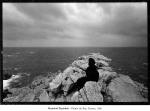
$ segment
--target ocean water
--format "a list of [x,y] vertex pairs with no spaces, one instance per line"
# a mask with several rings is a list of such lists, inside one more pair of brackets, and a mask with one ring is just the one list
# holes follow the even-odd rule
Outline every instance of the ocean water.
[[72,47],[68,48],[64,47],[56,48],[39,48],[41,47],[35,48],[13,48],[7,47],[3,48],[3,73],[12,73],[10,74],[26,73],[30,74],[29,78],[30,80],[24,84],[27,84],[33,80],[36,76],[45,74],[49,72],[56,72],[59,70],[63,71],[66,68],[76,59],[80,56],[90,53],[96,52],[94,53],[98,52],[107,57],[112,59],[111,65],[114,70],[118,73],[123,73],[121,74],[129,75],[132,79],[142,83],[147,86],[148,78],[148,49],[146,48],[113,48],[85,47],[76,47],[78,48]]

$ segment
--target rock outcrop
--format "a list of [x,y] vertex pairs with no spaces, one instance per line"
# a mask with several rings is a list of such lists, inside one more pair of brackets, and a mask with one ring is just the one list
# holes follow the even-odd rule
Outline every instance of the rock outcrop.
[[[62,72],[61,72],[54,78],[44,77],[36,80],[32,82],[32,84],[27,87],[21,88],[13,88],[8,90],[13,94],[8,95],[7,98],[3,99],[3,102],[147,102],[148,100],[148,89],[142,85],[142,84],[132,80],[129,76],[121,74],[117,74],[109,65],[110,61],[112,60],[98,53],[91,53],[91,54],[83,56],[80,57],[76,60],[68,67]],[[68,93],[72,88],[79,79],[86,76],[85,72],[81,69],[86,69],[88,66],[88,59],[92,57],[95,61],[98,68],[99,76],[99,81],[97,82],[92,81],[88,81],[79,89],[75,89]]]

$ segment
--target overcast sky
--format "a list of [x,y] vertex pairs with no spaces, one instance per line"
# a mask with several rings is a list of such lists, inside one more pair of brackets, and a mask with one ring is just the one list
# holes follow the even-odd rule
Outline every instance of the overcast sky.
[[147,3],[3,3],[3,46],[18,47],[58,47],[73,47],[77,46],[80,47],[84,47],[88,46],[89,47],[93,46],[98,47],[120,47],[139,46],[137,47],[143,46],[147,46]]

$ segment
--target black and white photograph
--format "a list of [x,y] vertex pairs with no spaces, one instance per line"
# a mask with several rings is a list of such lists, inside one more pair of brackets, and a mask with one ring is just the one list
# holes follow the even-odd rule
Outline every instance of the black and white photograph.
[[148,78],[148,23],[147,2],[90,2],[92,3],[84,2],[80,3],[76,2],[68,3],[62,2],[58,3],[38,2],[40,3],[32,2],[22,3],[4,2],[2,5],[2,52],[1,50],[2,58],[2,69],[1,73],[2,79],[1,83],[2,85],[1,104],[45,104],[94,104],[98,105],[105,104],[149,104],[148,95],[148,87],[149,85]]

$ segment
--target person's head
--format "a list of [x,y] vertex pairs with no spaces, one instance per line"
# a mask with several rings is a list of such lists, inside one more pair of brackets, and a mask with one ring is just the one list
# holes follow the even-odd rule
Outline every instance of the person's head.
[[95,60],[93,58],[89,58],[89,66],[91,66],[95,65]]

